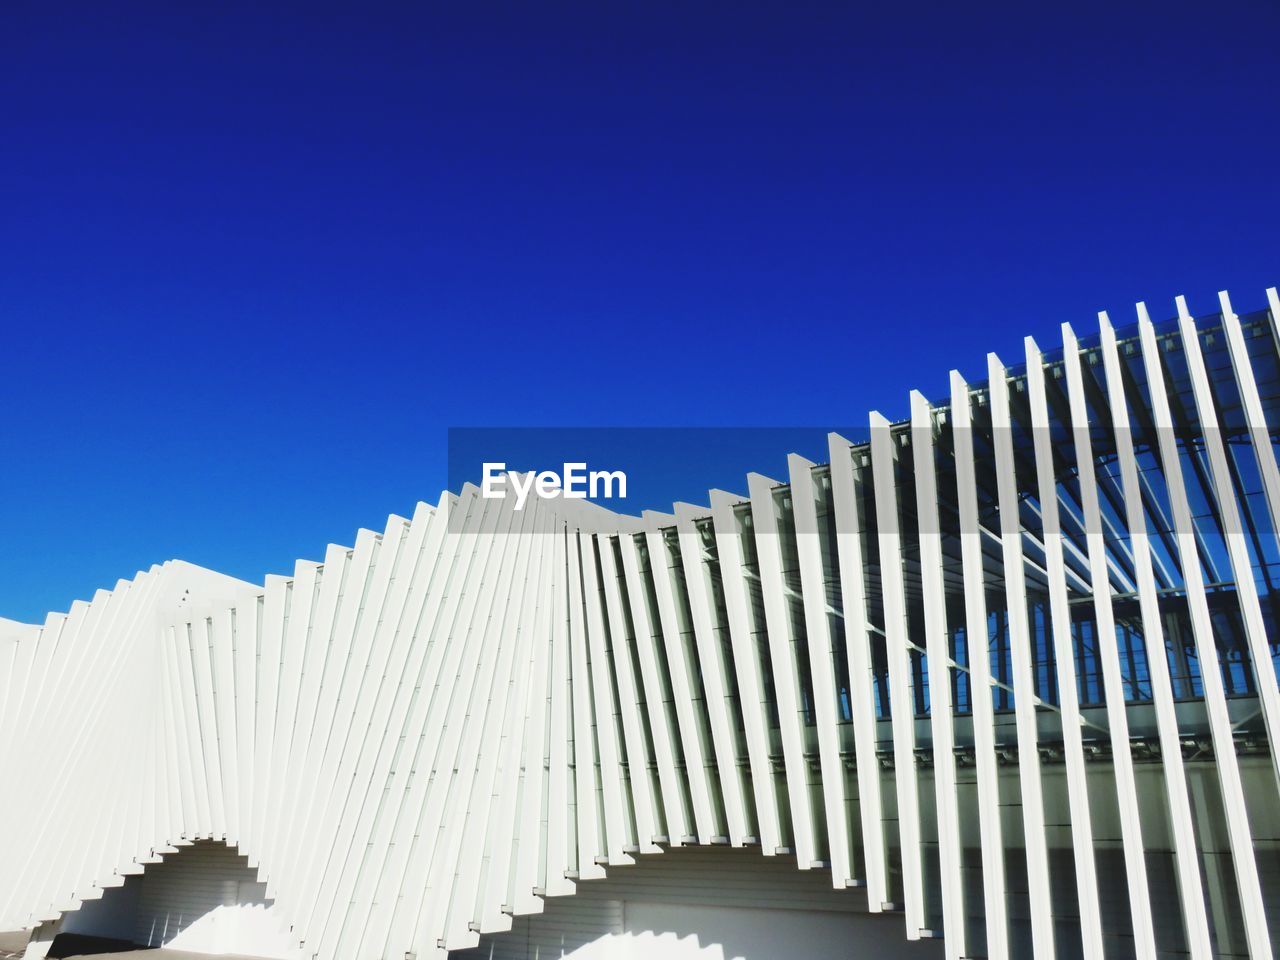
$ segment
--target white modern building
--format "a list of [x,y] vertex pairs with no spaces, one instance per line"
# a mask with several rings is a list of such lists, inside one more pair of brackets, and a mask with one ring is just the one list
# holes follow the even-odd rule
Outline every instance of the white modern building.
[[579,503],[483,499],[474,486],[449,494],[259,586],[169,561],[32,626],[0,622],[0,930],[31,929],[30,958],[77,934],[199,951],[309,960],[423,960],[456,952],[468,957],[1139,958],[1275,957],[1280,935],[1280,700],[1275,661],[1280,649],[1280,302],[1272,289],[1268,309],[1237,317],[1224,293],[1217,313],[1153,323],[1140,304],[1136,325],[1080,339],[1068,327],[1051,353],[1029,340],[1015,367],[991,355],[985,384],[953,376],[940,403],[913,392],[906,422],[870,415],[868,443],[831,435],[828,464],[791,457],[789,473],[636,519]]

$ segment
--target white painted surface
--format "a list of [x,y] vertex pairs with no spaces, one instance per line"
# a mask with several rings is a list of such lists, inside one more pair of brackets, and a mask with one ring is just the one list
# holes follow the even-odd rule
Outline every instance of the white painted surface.
[[167,856],[161,863],[150,865],[141,877],[133,939],[141,945],[166,947],[204,953],[233,953],[289,959],[298,955],[297,945],[291,939],[287,924],[266,896],[266,885],[258,880],[256,871],[232,848],[215,841],[201,841]]
[[[323,960],[434,960],[508,926],[565,953],[607,937],[620,949],[703,950],[745,928],[758,948],[778,929],[821,948],[832,922],[896,930],[903,941],[948,931],[952,957],[1091,956],[1103,936],[1147,959],[1189,946],[1221,953],[1269,957],[1280,900],[1275,870],[1280,695],[1243,524],[1280,502],[1280,473],[1268,444],[1277,361],[1260,317],[1236,318],[1224,298],[1229,355],[1211,316],[1200,329],[1180,302],[1178,326],[1093,344],[1064,329],[1062,360],[1040,358],[1033,379],[991,361],[988,386],[953,379],[951,409],[914,402],[932,444],[913,449],[910,425],[874,416],[871,445],[831,439],[832,466],[789,461],[794,488],[752,473],[741,495],[632,519],[585,504],[484,501],[472,485],[418,509],[257,587],[170,560],[31,626],[0,623],[0,771],[33,788],[0,791],[0,927],[42,929],[83,906],[77,922],[111,924],[106,897],[135,896],[139,938],[196,949],[284,955],[297,947]],[[1130,641],[1135,622],[1157,650],[1165,602],[1174,605],[1189,595],[1191,628],[1206,664],[1238,605],[1243,639],[1229,653],[1235,673],[1262,679],[1257,697],[1176,694],[1157,662],[1150,705]],[[1138,419],[1176,415],[1184,435],[1203,419],[1205,452],[1167,478],[1199,495],[1173,505],[1178,555],[1138,529],[1152,453],[1106,442],[1126,408]],[[1088,630],[1056,631],[1053,644],[1101,673],[1103,696],[1077,709],[1042,690],[1025,603],[1051,589]],[[1028,386],[1076,449],[1030,456]],[[681,848],[745,846],[729,874],[714,857],[656,877],[639,861],[672,863]],[[209,847],[191,848],[181,876],[156,857],[196,842],[233,845],[252,879],[209,862]],[[967,672],[971,712],[933,716],[950,698],[921,694]],[[959,523],[920,554],[920,502]],[[1034,516],[1044,494],[1061,499],[1051,522],[1065,549],[1047,552]],[[993,623],[1007,631],[1012,666],[995,677],[985,649]],[[1153,406],[1133,384],[1138,365],[1176,388]],[[1236,503],[1236,468],[1252,463],[1263,496]],[[1171,582],[1176,562],[1212,567],[1212,612],[1198,575]],[[1214,508],[1228,531],[1217,557],[1199,539]],[[817,519],[829,485],[835,537],[796,532]],[[1245,399],[1245,424],[1221,434],[1237,394]],[[968,664],[946,661],[962,624]],[[752,885],[757,870],[781,865],[764,894]],[[1014,691],[1013,712],[993,707],[993,690]],[[627,881],[605,897],[593,881]]]
[[900,916],[867,913],[865,891],[832,889],[823,871],[797,873],[791,857],[763,857],[758,850],[721,847],[688,847],[657,856],[640,858],[636,865],[609,869],[607,878],[580,885],[576,896],[549,900],[542,915],[517,919],[511,932],[483,938],[479,948],[455,956],[455,960],[541,960],[564,957],[585,960],[856,960],[863,958],[941,960],[943,944],[938,939],[909,942],[902,937]]
[[146,866],[142,873],[129,876],[122,885],[102,891],[101,896],[64,915],[55,932],[130,941],[139,945],[213,954],[229,953],[287,960],[297,960],[301,957],[287,924],[266,896],[266,885],[257,879],[257,873],[234,849],[220,842],[206,840],[185,846]]
[[857,960],[863,958],[919,957],[919,952],[903,941],[899,924],[893,918],[817,912],[697,906],[666,903],[629,902],[624,905],[624,933],[606,937],[582,952],[582,957],[608,957],[612,960],[779,960],[790,957],[807,960]]

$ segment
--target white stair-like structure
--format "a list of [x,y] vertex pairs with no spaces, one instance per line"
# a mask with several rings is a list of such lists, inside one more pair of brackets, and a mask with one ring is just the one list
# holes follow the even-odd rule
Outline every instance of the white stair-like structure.
[[947,958],[1271,956],[1280,931],[1280,692],[1276,684],[1280,566],[1280,357],[1275,290],[1268,309],[1238,318],[1223,294],[1220,314],[1153,324],[1140,305],[1137,327],[1081,341],[1066,327],[1062,349],[1046,357],[1030,339],[1020,368],[989,358],[989,382],[971,386],[955,373],[944,404],[913,393],[906,423],[871,415],[867,440],[830,436],[829,464],[792,456],[784,482],[752,474],[743,496],[712,490],[707,504],[629,518],[588,504],[532,500],[521,510],[468,486],[281,576],[255,586],[173,560],[33,626],[0,622],[0,930],[48,926],[170,852],[199,840],[225,841],[249,860],[300,956],[331,960],[420,960],[471,947],[605,871],[684,845],[722,845],[793,857],[872,912],[900,912],[905,939],[943,937]]

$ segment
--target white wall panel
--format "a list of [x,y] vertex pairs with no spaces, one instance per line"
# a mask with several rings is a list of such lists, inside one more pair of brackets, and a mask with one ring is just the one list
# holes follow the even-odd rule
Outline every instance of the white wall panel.
[[122,931],[144,943],[295,958],[399,960],[486,949],[494,956],[706,956],[716,945],[745,956],[803,941],[809,956],[840,955],[850,937],[877,955],[963,958],[1270,957],[1280,914],[1277,654],[1280,349],[1273,312],[1237,315],[1223,294],[1220,315],[1155,324],[1140,306],[1138,326],[1081,342],[1066,326],[1060,356],[1026,342],[1026,369],[1007,369],[992,354],[985,385],[952,375],[946,400],[911,392],[909,422],[871,415],[869,443],[829,436],[829,466],[791,455],[785,484],[751,473],[745,497],[712,490],[709,503],[627,518],[588,504],[536,500],[522,511],[469,485],[295,567],[254,586],[172,560],[30,626],[0,620],[0,769],[18,788],[0,790],[0,928],[33,929],[32,959],[56,933]]

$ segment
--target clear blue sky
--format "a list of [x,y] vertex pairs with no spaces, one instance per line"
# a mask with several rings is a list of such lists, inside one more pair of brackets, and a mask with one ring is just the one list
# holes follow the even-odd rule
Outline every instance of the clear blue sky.
[[909,387],[943,395],[951,367],[980,378],[987,349],[1016,361],[1024,333],[1051,344],[1063,320],[1088,330],[1098,308],[1127,321],[1138,298],[1164,317],[1180,292],[1203,314],[1227,286],[1240,309],[1261,307],[1265,287],[1280,282],[1280,10],[1274,3],[1053,5],[539,4],[104,4],[15,2],[0,12],[0,324],[0,616],[34,620],[154,562],[175,556],[252,579],[278,571],[438,494],[445,481],[446,427],[495,424],[863,424],[868,409],[904,416]]

